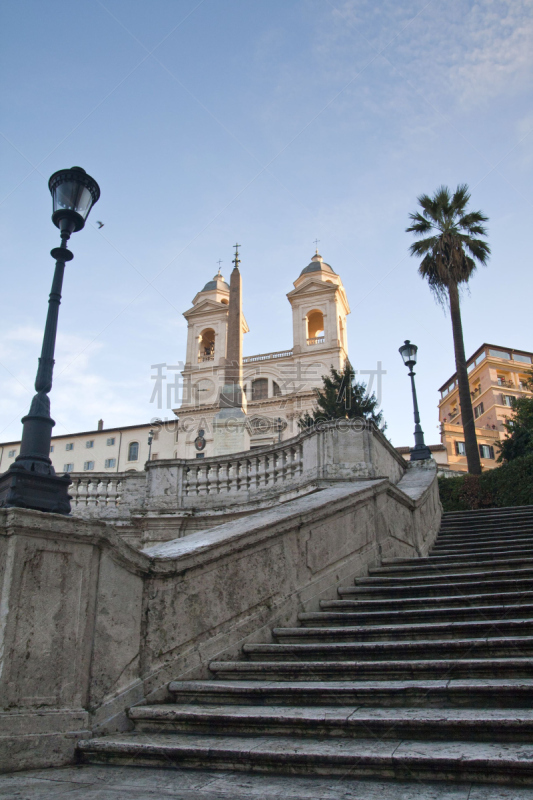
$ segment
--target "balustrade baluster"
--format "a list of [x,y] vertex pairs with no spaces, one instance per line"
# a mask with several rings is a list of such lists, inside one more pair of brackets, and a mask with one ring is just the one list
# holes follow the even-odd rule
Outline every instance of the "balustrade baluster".
[[118,504],[118,481],[114,478],[110,478],[108,483],[107,492],[107,507],[116,507]]
[[87,506],[88,490],[89,478],[81,478],[79,483],[78,490],[78,505],[83,508]]

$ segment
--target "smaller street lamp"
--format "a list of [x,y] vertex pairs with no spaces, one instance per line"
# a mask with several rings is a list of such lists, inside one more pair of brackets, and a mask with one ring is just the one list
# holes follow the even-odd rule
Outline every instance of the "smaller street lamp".
[[151,461],[151,452],[152,444],[154,436],[154,430],[150,429],[148,436],[148,447],[149,445],[148,461]]
[[417,360],[417,346],[412,344],[409,340],[405,340],[405,343],[398,349],[405,364],[410,370],[408,374],[411,378],[411,382],[414,410],[415,432],[414,430],[415,446],[410,451],[410,460],[421,460],[431,458],[431,452],[424,442],[424,435],[420,423],[420,418],[415,385],[413,368]]
[[80,167],[73,167],[55,172],[48,182],[53,201],[52,221],[60,229],[61,245],[51,250],[51,255],[56,261],[35,385],[36,393],[32,400],[29,412],[22,420],[23,428],[20,452],[15,461],[6,472],[0,475],[0,507],[19,507],[64,514],[70,514],[70,497],[67,491],[72,479],[67,475],[57,476],[49,456],[52,429],[55,423],[50,414],[50,401],[48,395],[52,387],[53,368],[58,316],[65,264],[73,259],[73,254],[66,246],[71,233],[82,230],[92,207],[100,198],[100,189],[95,180]]

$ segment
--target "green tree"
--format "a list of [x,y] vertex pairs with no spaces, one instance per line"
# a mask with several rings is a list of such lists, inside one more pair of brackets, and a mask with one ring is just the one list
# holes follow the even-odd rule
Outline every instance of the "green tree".
[[311,427],[320,422],[342,418],[371,420],[382,432],[387,428],[383,420],[383,413],[377,410],[380,403],[373,392],[370,396],[365,383],[355,381],[355,373],[350,363],[347,361],[342,373],[332,367],[329,374],[322,377],[323,385],[321,389],[315,389],[317,408],[310,415],[307,411],[298,422],[300,429]]
[[466,211],[470,196],[467,185],[458,185],[453,195],[447,187],[441,186],[432,197],[423,194],[417,199],[422,210],[409,214],[412,224],[406,230],[421,238],[410,246],[411,255],[422,258],[419,267],[419,273],[428,283],[437,300],[445,307],[449,305],[452,326],[462,422],[464,433],[466,454],[469,474],[481,474],[480,456],[477,444],[466,362],[461,319],[459,289],[462,284],[467,284],[479,263],[485,265],[490,254],[489,244],[479,236],[486,236],[487,232],[483,224],[488,218],[479,211]]
[[[500,449],[499,462],[508,462],[520,457],[533,454],[533,397],[522,396],[513,400],[511,405],[515,415],[504,423],[508,435],[499,445]],[[528,386],[533,392],[533,373],[529,373]]]

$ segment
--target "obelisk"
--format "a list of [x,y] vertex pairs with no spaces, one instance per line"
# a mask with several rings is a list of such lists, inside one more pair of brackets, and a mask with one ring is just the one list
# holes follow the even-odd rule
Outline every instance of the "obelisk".
[[249,426],[243,404],[242,377],[242,349],[243,331],[241,275],[239,269],[240,262],[238,249],[240,245],[236,244],[234,264],[230,279],[230,295],[229,299],[226,356],[224,375],[224,383],[219,400],[220,409],[213,419],[214,456],[250,450]]

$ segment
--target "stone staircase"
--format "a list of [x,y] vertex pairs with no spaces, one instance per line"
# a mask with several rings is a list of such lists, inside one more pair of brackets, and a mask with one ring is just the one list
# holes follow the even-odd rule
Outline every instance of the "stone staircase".
[[130,710],[134,731],[80,742],[78,751],[83,762],[200,768],[385,779],[471,781],[533,785],[533,506],[445,514],[438,538],[429,558],[388,560],[352,586],[339,588],[339,600],[321,601],[321,611],[299,614],[301,627],[273,629],[273,643],[243,645],[243,661],[211,663],[214,680],[174,681],[169,684],[174,703],[138,706]]

